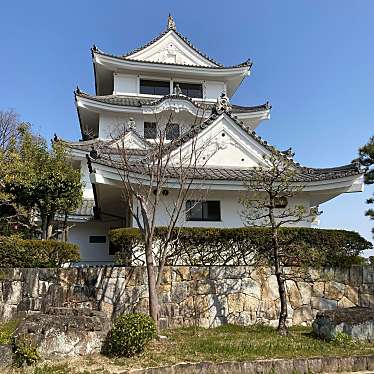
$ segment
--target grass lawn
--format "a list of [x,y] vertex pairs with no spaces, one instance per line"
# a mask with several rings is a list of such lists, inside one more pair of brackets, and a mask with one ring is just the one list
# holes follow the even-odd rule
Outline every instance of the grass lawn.
[[212,329],[200,329],[186,328],[164,331],[163,334],[167,336],[166,340],[152,342],[141,356],[130,358],[119,358],[109,359],[99,355],[92,355],[85,358],[70,359],[64,364],[60,362],[56,366],[49,364],[42,364],[31,373],[42,374],[89,373],[93,372],[110,373],[118,372],[119,366],[123,369],[130,368],[150,367],[173,364],[178,362],[219,361],[235,360],[243,361],[267,358],[285,358],[323,356],[346,356],[370,354],[374,354],[374,343],[361,343],[342,339],[329,343],[314,338],[310,327],[297,327],[291,328],[289,337],[280,337],[273,328],[262,326],[243,327],[231,325],[227,325]]

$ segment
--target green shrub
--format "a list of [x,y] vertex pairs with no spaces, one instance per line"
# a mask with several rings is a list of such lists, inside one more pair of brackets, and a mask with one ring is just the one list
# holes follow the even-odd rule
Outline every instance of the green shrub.
[[12,343],[12,339],[11,338],[17,327],[20,321],[16,320],[9,320],[11,321],[1,323],[0,326],[0,345],[8,345]]
[[147,343],[156,337],[156,325],[152,318],[148,315],[137,313],[133,313],[129,314],[125,314],[120,316],[115,320],[112,328],[107,337],[103,347],[103,353],[111,357],[115,356],[120,357],[130,357],[140,353],[143,351]]
[[[271,233],[269,228],[249,228],[251,227],[221,229],[217,228],[195,228],[182,228],[174,231],[175,239],[171,244],[167,261],[169,265],[177,264],[192,265],[250,265],[256,260],[262,259],[264,261],[271,258]],[[372,244],[357,233],[352,231],[305,228],[280,228],[279,233],[279,241],[282,248],[281,253],[282,261],[285,265],[308,266],[349,266],[360,263],[359,255],[362,251],[372,248]],[[143,245],[140,230],[133,228],[122,228],[109,231],[109,237],[111,241],[127,258],[137,251],[143,251]],[[158,227],[155,231],[155,240],[161,242],[166,235],[166,227]]]
[[48,240],[44,241],[40,240],[32,240],[22,239],[16,236],[11,237],[0,237],[0,267],[3,268],[26,267],[59,267],[64,263],[79,260],[79,248],[76,244],[62,242],[54,240]]
[[36,346],[32,341],[30,337],[26,335],[22,335],[15,338],[13,338],[12,346],[13,354],[13,362],[16,367],[21,367],[25,365],[29,366],[34,364],[41,359]]

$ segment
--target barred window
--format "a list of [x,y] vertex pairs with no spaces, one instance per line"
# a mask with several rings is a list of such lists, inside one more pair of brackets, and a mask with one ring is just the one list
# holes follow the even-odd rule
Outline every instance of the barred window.
[[156,139],[157,137],[157,127],[155,122],[144,122],[144,138],[147,139]]
[[182,92],[182,94],[192,98],[201,98],[203,97],[203,93],[202,84],[198,84],[179,82],[174,82],[174,91],[177,84],[178,85]]
[[180,128],[179,124],[171,123],[166,125],[166,140],[172,140],[178,138],[180,135]]
[[168,81],[147,80],[141,79],[140,82],[140,93],[142,94],[157,95],[162,95],[162,96],[170,94],[170,82]]

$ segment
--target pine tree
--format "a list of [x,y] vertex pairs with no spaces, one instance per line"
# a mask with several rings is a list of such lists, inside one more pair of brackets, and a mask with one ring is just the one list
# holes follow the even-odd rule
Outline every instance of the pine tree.
[[[359,149],[359,161],[366,169],[364,182],[368,185],[374,184],[374,135],[369,139],[368,143]],[[370,207],[365,214],[372,220],[374,220],[374,209]],[[374,204],[374,195],[370,198],[366,200],[368,204]],[[374,227],[371,232],[374,234]]]

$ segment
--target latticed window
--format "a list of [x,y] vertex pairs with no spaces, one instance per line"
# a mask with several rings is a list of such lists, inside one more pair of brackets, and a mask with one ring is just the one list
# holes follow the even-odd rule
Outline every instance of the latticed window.
[[174,85],[174,91],[177,84],[178,85],[183,95],[194,98],[201,98],[203,97],[203,93],[202,84],[198,84],[179,82],[175,82]]
[[162,95],[162,96],[170,94],[170,82],[168,81],[146,80],[142,79],[140,81],[140,93],[142,94],[157,95]]
[[166,125],[166,139],[168,140],[172,140],[178,138],[180,135],[180,128],[179,124],[171,123]]
[[147,139],[156,139],[157,137],[157,126],[155,122],[144,122],[144,138]]

